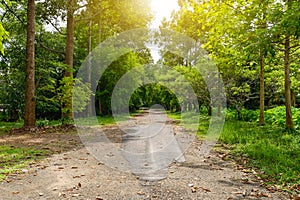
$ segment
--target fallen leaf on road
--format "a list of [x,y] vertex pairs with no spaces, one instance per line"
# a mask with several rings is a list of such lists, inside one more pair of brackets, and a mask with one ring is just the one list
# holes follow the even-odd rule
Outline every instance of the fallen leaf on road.
[[66,194],[64,193],[59,193],[59,195],[57,196],[61,197],[66,198]]
[[242,194],[244,193],[240,191],[238,192],[231,192],[231,194]]
[[137,192],[138,195],[145,195],[145,192],[141,191]]
[[211,190],[203,187],[198,187],[201,189],[206,192],[211,192]]
[[292,199],[295,200],[300,200],[300,196],[299,195],[297,196],[292,196]]

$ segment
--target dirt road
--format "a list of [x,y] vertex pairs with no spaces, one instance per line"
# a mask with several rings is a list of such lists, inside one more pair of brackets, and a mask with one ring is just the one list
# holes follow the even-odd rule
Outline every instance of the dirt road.
[[[205,158],[198,156],[201,148],[201,141],[195,140],[191,142],[189,147],[182,157],[180,152],[182,148],[179,143],[170,142],[163,153],[158,154],[156,150],[166,145],[165,140],[170,141],[172,137],[182,134],[182,129],[176,125],[169,125],[162,128],[159,135],[151,137],[141,137],[143,133],[138,133],[141,129],[135,129],[133,124],[125,134],[116,126],[103,129],[112,143],[116,144],[123,152],[123,161],[118,160],[113,154],[107,156],[116,163],[127,162],[131,170],[117,170],[118,166],[112,167],[103,159],[96,159],[87,148],[79,144],[69,151],[54,155],[38,163],[32,164],[28,171],[24,169],[24,173],[9,176],[6,181],[0,183],[0,199],[31,199],[81,199],[85,200],[114,199],[199,199],[203,200],[244,199],[289,199],[286,194],[278,192],[273,193],[260,186],[260,181],[251,173],[247,171],[243,172],[241,167],[230,160],[224,159],[227,154],[224,150],[213,151]],[[156,126],[164,119],[160,115],[156,118],[149,119],[147,113],[135,118],[136,125],[141,123],[150,130],[161,128]],[[135,162],[132,156],[138,152],[144,157]],[[156,124],[149,128],[149,123]],[[130,172],[135,171],[135,176]]]

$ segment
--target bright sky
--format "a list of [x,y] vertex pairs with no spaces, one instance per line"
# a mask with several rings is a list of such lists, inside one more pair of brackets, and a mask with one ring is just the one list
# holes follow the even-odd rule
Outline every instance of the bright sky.
[[[177,0],[151,0],[152,2],[151,4],[152,10],[154,14],[154,19],[150,25],[150,28],[159,28],[163,19],[165,17],[168,19],[170,19],[172,11],[175,10],[179,10],[179,6],[178,5]],[[157,47],[150,46],[147,47],[150,49],[152,57],[155,63],[161,58],[161,56]]]
[[161,23],[162,20],[165,16],[168,20],[169,19],[173,10],[178,10],[179,8],[178,3],[177,5],[177,0],[150,0],[152,1],[151,6],[154,13],[155,18],[154,20],[150,26],[152,28],[158,28]]

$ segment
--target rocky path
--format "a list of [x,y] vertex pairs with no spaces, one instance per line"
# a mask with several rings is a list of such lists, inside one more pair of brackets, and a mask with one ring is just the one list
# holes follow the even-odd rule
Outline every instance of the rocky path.
[[[55,155],[31,166],[28,171],[25,170],[23,174],[9,176],[6,181],[0,183],[0,200],[13,199],[80,199],[85,200],[90,199],[94,200],[107,199],[202,199],[271,199],[289,199],[286,194],[278,192],[273,193],[260,186],[260,181],[251,173],[239,169],[240,167],[230,160],[224,160],[225,152],[213,151],[205,158],[199,156],[201,141],[193,140],[183,157],[180,152],[182,149],[181,142],[188,141],[181,135],[182,129],[176,126],[170,125],[161,127],[157,126],[164,118],[160,115],[150,119],[143,115],[135,119],[137,123],[143,122],[144,130],[160,130],[158,135],[149,137],[141,128],[137,129],[131,124],[125,134],[116,127],[107,129],[106,132],[112,142],[119,146],[123,153],[123,159],[128,162],[132,172],[136,170],[134,176],[130,171],[115,169],[119,167],[112,167],[103,160],[95,158],[87,148],[81,146],[65,153]],[[174,143],[173,137],[184,138],[179,144]],[[137,153],[144,158],[139,158],[137,163],[133,156]],[[122,162],[115,156],[115,163]],[[162,151],[157,150],[170,145]],[[115,155],[108,155],[113,159]],[[149,123],[155,125],[149,127]]]

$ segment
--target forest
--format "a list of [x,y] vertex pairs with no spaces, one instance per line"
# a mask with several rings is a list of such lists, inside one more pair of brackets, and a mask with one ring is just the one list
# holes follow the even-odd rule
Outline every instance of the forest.
[[[31,134],[56,127],[61,131],[72,132],[75,125],[74,118],[96,116],[101,125],[115,125],[113,114],[112,101],[115,89],[122,77],[135,69],[143,68],[127,80],[128,86],[142,72],[160,82],[146,84],[136,81],[137,87],[130,97],[129,104],[124,103],[124,99],[121,95],[114,104],[120,112],[128,109],[133,117],[156,104],[162,105],[166,111],[169,118],[179,123],[186,114],[191,121],[197,121],[196,134],[199,140],[203,139],[209,128],[212,118],[224,117],[225,121],[218,142],[227,148],[232,159],[248,170],[256,169],[266,188],[272,187],[290,194],[295,200],[300,191],[300,0],[177,0],[178,9],[174,10],[170,16],[163,19],[156,30],[162,33],[166,30],[186,36],[196,43],[199,49],[204,50],[208,60],[212,60],[217,71],[212,75],[200,74],[195,63],[184,57],[168,50],[165,44],[176,39],[167,36],[155,38],[160,46],[159,57],[153,56],[153,50],[146,45],[123,54],[109,64],[99,80],[91,84],[95,74],[90,68],[94,63],[94,52],[112,38],[117,38],[132,30],[151,30],[150,26],[155,17],[155,13],[151,7],[151,0],[38,0],[0,0],[0,7],[0,136],[5,137],[16,132]],[[20,160],[9,159],[5,162],[0,161],[0,180],[19,169],[10,170],[21,163],[26,164],[32,160],[26,160],[27,155],[22,155]],[[196,100],[187,95],[182,98],[159,81],[172,83],[177,92],[188,90],[180,78],[184,78],[193,90]],[[10,156],[7,143],[0,143],[0,158],[4,160]],[[83,65],[87,65],[89,76],[85,84],[78,79]],[[103,50],[107,60],[109,56],[114,57],[113,52],[107,53]],[[206,80],[211,78],[216,86],[210,86]],[[188,124],[185,128],[189,129],[193,124]],[[211,94],[216,89],[218,94]],[[221,84],[223,89],[218,91]],[[173,47],[180,49],[180,45]]]

